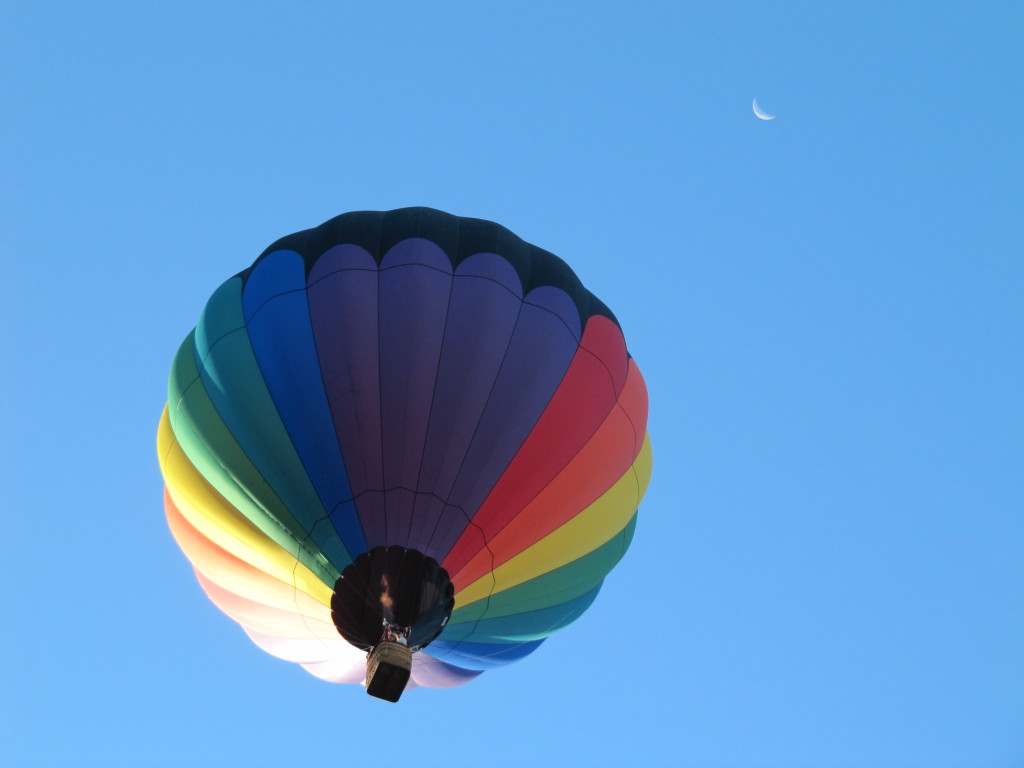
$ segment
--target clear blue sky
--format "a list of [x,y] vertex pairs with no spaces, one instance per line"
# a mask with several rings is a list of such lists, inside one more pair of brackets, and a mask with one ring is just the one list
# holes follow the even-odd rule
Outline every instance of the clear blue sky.
[[[1024,764],[1024,106],[1024,5],[1011,3],[59,3],[22,1],[0,10],[2,432],[4,579],[0,764],[18,766],[340,765],[399,761],[425,765],[673,765],[706,768],[1012,768]],[[212,290],[279,237],[345,211],[423,205],[497,221],[566,259],[617,314],[650,389],[655,471],[633,546],[587,615],[527,659],[453,691],[414,690],[392,707],[353,686],[332,686],[260,651],[205,598],[165,526],[154,438],[172,356]],[[754,97],[776,120],[758,121],[750,107]]]

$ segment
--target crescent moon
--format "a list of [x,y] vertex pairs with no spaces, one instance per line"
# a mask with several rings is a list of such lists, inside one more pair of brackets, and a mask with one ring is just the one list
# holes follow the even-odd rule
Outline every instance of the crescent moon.
[[762,120],[770,120],[774,119],[774,115],[769,114],[759,107],[759,106],[755,97],[752,104],[753,110],[755,115]]

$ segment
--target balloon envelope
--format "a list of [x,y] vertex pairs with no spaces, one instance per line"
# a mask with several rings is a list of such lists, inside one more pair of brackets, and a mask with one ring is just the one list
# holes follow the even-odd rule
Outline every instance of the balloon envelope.
[[331,682],[363,683],[367,652],[380,638],[376,627],[397,628],[414,651],[410,686],[449,687],[525,656],[585,611],[630,542],[651,468],[646,388],[613,315],[561,260],[490,222],[416,208],[346,214],[272,244],[251,267],[219,286],[175,357],[158,438],[168,523],[209,598],[263,649]]

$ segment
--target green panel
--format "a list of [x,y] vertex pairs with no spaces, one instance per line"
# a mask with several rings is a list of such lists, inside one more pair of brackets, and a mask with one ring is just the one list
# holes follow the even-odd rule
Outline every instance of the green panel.
[[195,331],[195,348],[202,367],[200,371],[212,403],[248,458],[246,465],[255,467],[259,477],[256,485],[243,484],[256,498],[260,498],[267,484],[301,528],[303,535],[308,534],[322,553],[340,570],[353,561],[332,525],[317,525],[329,517],[294,446],[266,384],[247,332],[242,307],[242,280],[235,278],[223,284],[211,297],[205,308]]
[[449,625],[478,621],[485,616],[489,619],[534,611],[565,603],[584,594],[599,584],[621,558],[630,545],[636,527],[637,515],[635,512],[624,529],[598,548],[584,556],[555,570],[493,595],[485,600],[479,600],[453,612]]
[[[180,347],[173,363],[169,383],[169,416],[175,436],[189,460],[214,488],[270,538],[291,554],[298,552],[298,559],[327,584],[333,584],[340,574],[314,552],[298,545],[307,537],[300,526],[262,478],[224,424],[212,403],[200,377],[195,362],[194,334],[190,334]],[[200,432],[195,425],[203,425]]]
[[579,618],[593,602],[599,590],[601,582],[572,600],[533,611],[497,618],[490,618],[474,623],[464,623],[446,628],[442,637],[444,642],[465,642],[497,644],[529,642],[544,639]]

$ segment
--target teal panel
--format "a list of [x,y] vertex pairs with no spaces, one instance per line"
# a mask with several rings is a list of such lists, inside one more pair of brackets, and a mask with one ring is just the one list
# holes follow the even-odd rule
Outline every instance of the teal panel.
[[196,328],[195,345],[200,375],[218,414],[261,477],[262,482],[250,489],[254,492],[268,485],[298,523],[303,535],[307,535],[338,571],[353,561],[333,526],[316,524],[327,518],[327,513],[288,434],[266,385],[253,351],[243,317],[241,299],[242,279],[233,278],[222,285],[211,297]]
[[194,335],[190,334],[179,349],[172,366],[169,382],[169,416],[175,437],[191,463],[222,496],[270,538],[291,554],[298,552],[299,559],[326,583],[333,584],[340,574],[321,558],[316,556],[316,549],[309,545],[301,549],[299,543],[305,539],[305,532],[265,482],[226,427],[210,400],[195,363]]
[[456,643],[466,641],[476,643],[517,643],[535,641],[545,638],[574,621],[592,604],[600,589],[601,583],[568,602],[532,611],[499,618],[487,619],[472,623],[463,623],[446,627],[439,639],[448,643]]

